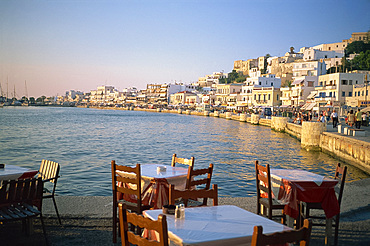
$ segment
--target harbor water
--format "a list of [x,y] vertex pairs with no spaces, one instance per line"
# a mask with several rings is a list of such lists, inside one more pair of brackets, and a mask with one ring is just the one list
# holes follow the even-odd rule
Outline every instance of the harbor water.
[[[24,166],[37,171],[43,158],[61,163],[61,177],[58,181],[57,190],[58,195],[89,196],[111,196],[111,179],[110,166],[111,160],[116,160],[117,164],[132,165],[138,163],[157,163],[170,165],[172,154],[176,152],[179,157],[195,156],[195,168],[205,168],[211,163],[215,165],[212,183],[218,183],[220,197],[246,197],[255,195],[255,178],[254,161],[258,159],[261,164],[270,164],[271,168],[297,168],[332,177],[338,160],[320,152],[308,152],[300,148],[300,142],[286,134],[272,131],[269,127],[257,126],[246,123],[217,118],[165,113],[157,113],[138,111],[112,110],[103,110],[88,108],[30,107],[5,107],[0,109],[0,164]],[[354,166],[349,165],[348,181],[357,180],[370,176]]]

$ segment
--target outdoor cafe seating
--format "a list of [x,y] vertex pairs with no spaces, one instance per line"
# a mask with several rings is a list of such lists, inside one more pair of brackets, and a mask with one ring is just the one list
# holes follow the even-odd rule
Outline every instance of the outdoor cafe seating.
[[[53,200],[54,208],[56,212],[58,219],[60,225],[61,223],[61,219],[58,210],[55,198],[56,187],[59,176],[60,168],[60,164],[56,162],[48,160],[43,159],[41,163],[40,167],[37,178],[38,177],[42,178],[43,182],[44,182],[43,199],[47,199],[50,198]],[[48,183],[52,184],[52,190],[50,191],[45,187],[47,182]]]
[[[265,166],[259,164],[257,160],[255,162],[256,179],[257,197],[257,214],[261,215],[266,216],[270,219],[277,218],[281,218],[283,223],[285,224],[285,216],[283,212],[285,205],[280,203],[274,196],[273,198],[272,186],[270,172],[270,165],[268,164]],[[277,214],[273,214],[273,210],[277,210],[281,213]]]
[[251,246],[255,246],[278,245],[285,245],[288,243],[293,243],[300,242],[300,246],[308,246],[310,241],[312,225],[312,221],[305,219],[303,225],[300,229],[294,230],[289,231],[277,232],[270,234],[263,234],[263,226],[255,226],[252,238]]
[[[322,213],[319,215],[312,215],[311,210],[321,211],[324,212],[322,205],[323,203],[301,202],[301,217],[304,219],[308,218],[313,220],[313,226],[325,226],[328,230],[331,226],[335,228],[334,237],[334,245],[338,245],[339,228],[340,216],[340,212],[334,216],[334,219],[328,220],[326,215]],[[342,167],[338,162],[335,172],[334,179],[339,180],[339,187],[335,187],[335,191],[337,195],[337,198],[339,206],[340,207],[342,199],[346,176],[347,170],[346,166]],[[322,222],[316,222],[317,220]]]
[[[157,246],[168,246],[168,233],[166,215],[159,215],[157,220],[155,221],[138,214],[130,212],[126,209],[124,204],[119,204],[120,231],[121,235],[121,245],[124,246],[136,245]],[[154,231],[158,234],[158,241],[151,240],[147,238],[142,236],[141,230],[134,230],[138,228]]]

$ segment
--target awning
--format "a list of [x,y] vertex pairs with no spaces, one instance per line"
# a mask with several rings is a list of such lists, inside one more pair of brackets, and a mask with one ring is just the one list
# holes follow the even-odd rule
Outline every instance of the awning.
[[310,99],[315,97],[318,93],[318,91],[310,91],[312,92],[308,95],[307,99]]
[[293,82],[292,85],[300,84],[300,83],[304,81],[305,80],[297,80]]
[[280,108],[290,107],[289,106],[289,105],[281,105]]
[[316,105],[316,102],[315,103],[311,103],[304,109],[308,110],[312,110]]

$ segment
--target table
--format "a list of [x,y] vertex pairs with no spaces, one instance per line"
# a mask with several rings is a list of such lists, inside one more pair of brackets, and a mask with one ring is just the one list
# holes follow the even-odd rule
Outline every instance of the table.
[[[149,205],[155,209],[162,208],[163,205],[168,204],[169,196],[168,194],[169,190],[169,184],[175,185],[176,189],[181,190],[185,190],[188,169],[181,167],[174,167],[165,165],[155,164],[141,164],[141,173],[142,203],[145,205]],[[123,197],[119,197],[119,199],[124,199],[132,202],[136,202],[136,196],[124,195]],[[126,173],[121,171],[117,171],[117,174],[124,176],[130,176]],[[164,170],[159,172],[158,167]]]
[[[221,205],[223,206],[193,207],[185,208],[185,219],[175,219],[173,215],[167,215],[167,220],[168,234],[171,241],[170,245],[184,245],[188,246],[193,245],[206,246],[231,245],[235,246],[240,245],[250,245],[252,238],[254,226],[262,224],[264,233],[272,233],[292,229],[276,222],[266,218],[232,205]],[[147,210],[143,212],[144,216],[152,219],[157,220],[159,214],[163,214],[162,210]]]
[[5,180],[9,180],[22,179],[34,177],[37,173],[39,171],[31,171],[30,169],[13,165],[5,165],[5,167],[4,168],[0,168],[0,181]]
[[321,175],[302,170],[294,169],[270,169],[271,176],[272,190],[274,195],[282,204],[286,204],[284,211],[286,214],[293,218],[298,218],[299,214],[299,202],[317,203],[321,203],[323,209],[327,218],[331,218],[340,212],[338,201],[335,192],[334,188],[338,181],[334,179],[327,178]]

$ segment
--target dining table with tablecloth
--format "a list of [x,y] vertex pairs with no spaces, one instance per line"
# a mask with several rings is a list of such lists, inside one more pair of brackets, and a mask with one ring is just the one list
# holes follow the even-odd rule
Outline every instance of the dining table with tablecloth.
[[[188,169],[183,167],[173,167],[168,165],[158,164],[140,164],[141,172],[141,183],[142,205],[149,205],[155,209],[160,208],[164,205],[168,204],[169,196],[169,184],[173,185],[179,190],[185,190]],[[135,195],[122,194],[117,198],[132,202],[136,202],[137,200]],[[117,171],[117,174],[124,177],[128,177],[135,174],[129,174],[121,171]]]
[[305,170],[295,169],[271,169],[271,175],[272,191],[274,196],[281,204],[285,204],[284,213],[292,218],[297,219],[300,211],[299,202],[316,203],[321,203],[323,209],[327,218],[329,219],[336,215],[340,212],[339,204],[335,192],[334,188],[338,181],[334,179],[328,178]]
[[0,181],[7,180],[13,180],[20,179],[31,178],[35,176],[38,172],[37,170],[32,170],[28,168],[18,166],[14,165],[10,165],[4,164],[4,166],[0,168]]

